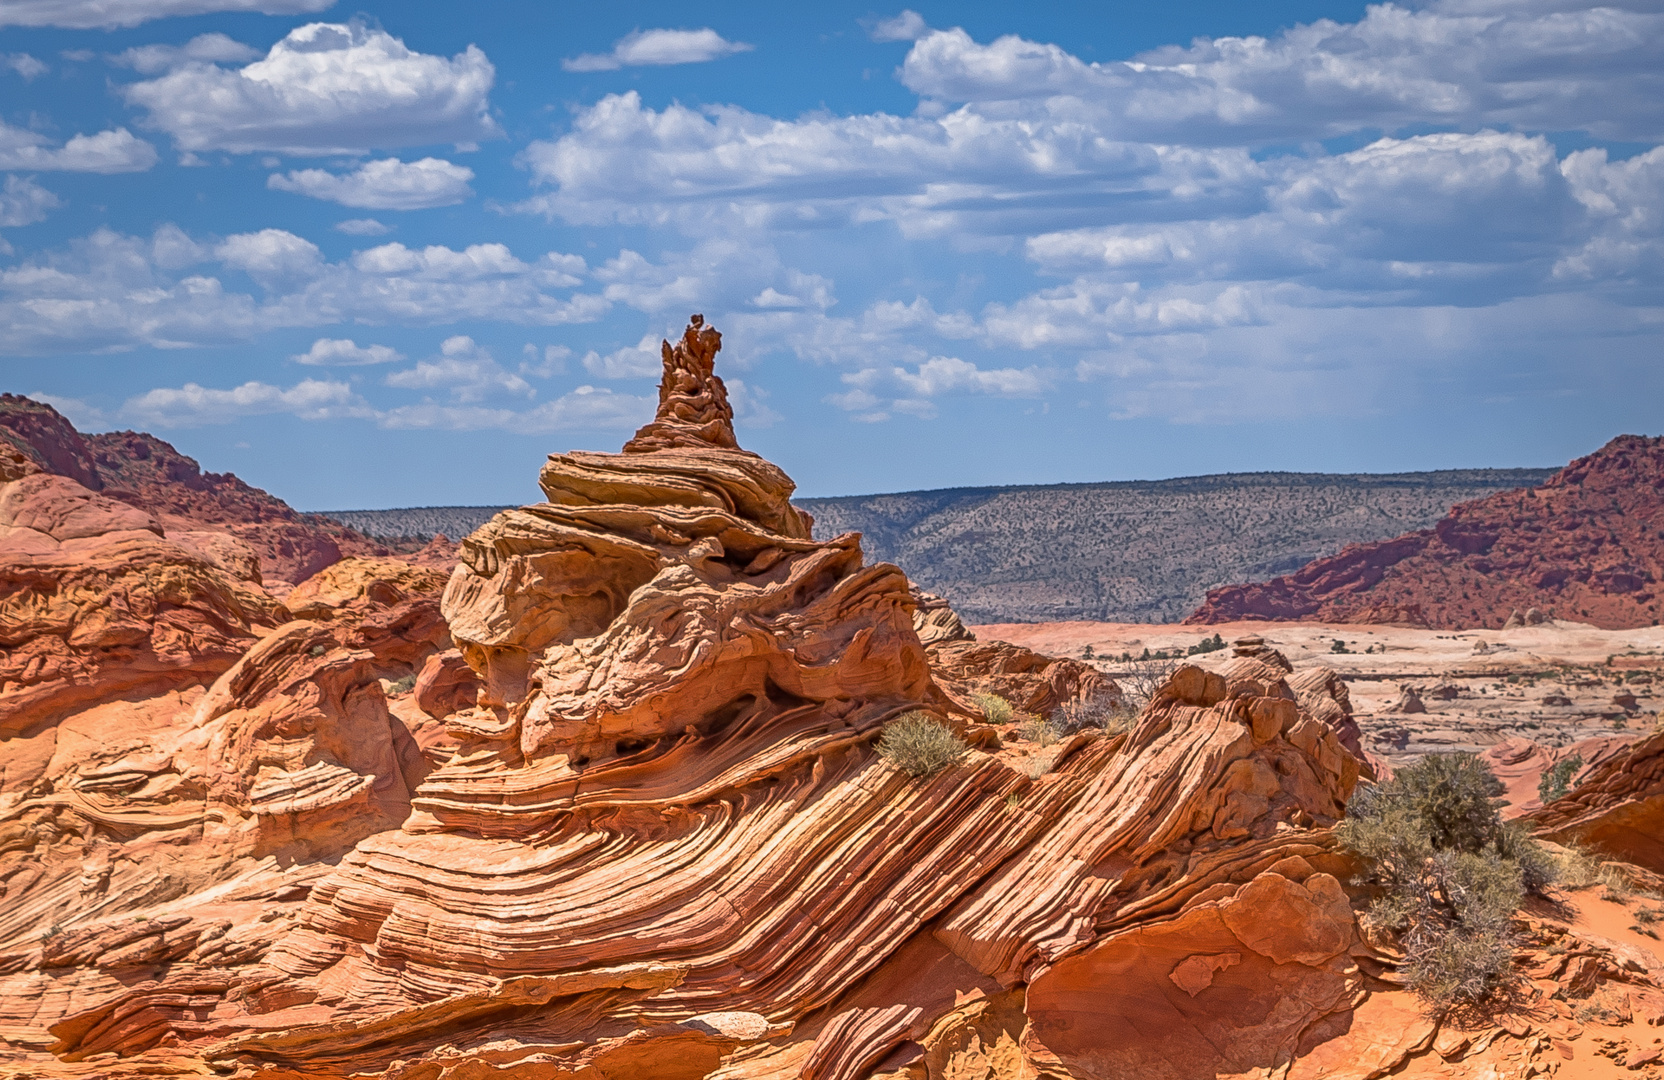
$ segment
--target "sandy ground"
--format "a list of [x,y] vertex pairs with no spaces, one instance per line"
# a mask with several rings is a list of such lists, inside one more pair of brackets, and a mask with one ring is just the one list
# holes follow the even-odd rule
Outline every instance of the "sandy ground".
[[[1009,640],[1051,655],[1085,659],[1111,675],[1126,676],[1134,666],[1121,658],[1160,652],[1181,653],[1218,633],[1226,643],[1253,634],[1280,651],[1298,668],[1320,663],[1336,670],[1346,679],[1367,748],[1393,761],[1408,761],[1430,752],[1485,749],[1513,736],[1554,748],[1601,737],[1633,738],[1653,731],[1664,699],[1664,626],[1614,632],[1570,621],[1517,629],[1455,632],[1375,625],[1243,622],[1206,627],[1163,624],[1057,622],[1029,624],[993,624],[971,627],[978,637]],[[1187,661],[1213,669],[1233,655],[1229,649],[1190,656]],[[1420,699],[1422,712],[1405,696],[1407,687]],[[1333,651],[1338,640],[1348,651]]]

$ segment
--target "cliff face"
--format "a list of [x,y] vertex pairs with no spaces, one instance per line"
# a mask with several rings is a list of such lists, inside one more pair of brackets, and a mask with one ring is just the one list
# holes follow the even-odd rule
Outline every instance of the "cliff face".
[[280,592],[347,555],[387,555],[389,548],[337,523],[298,513],[281,500],[229,474],[203,472],[198,463],[152,435],[128,431],[83,435],[50,406],[18,395],[0,394],[0,440],[44,471],[71,479],[93,492],[148,512],[168,534],[197,532],[226,534],[247,545],[259,560],[260,579]]
[[1232,585],[1209,591],[1207,602],[1185,621],[1206,624],[1245,620],[1411,623],[1442,629],[1501,627],[1512,614],[1536,608],[1543,618],[1582,621],[1606,628],[1648,627],[1664,619],[1664,438],[1620,436],[1592,455],[1576,460],[1537,487],[1503,493],[1459,505],[1433,528],[1377,543],[1357,545],[1262,584]]

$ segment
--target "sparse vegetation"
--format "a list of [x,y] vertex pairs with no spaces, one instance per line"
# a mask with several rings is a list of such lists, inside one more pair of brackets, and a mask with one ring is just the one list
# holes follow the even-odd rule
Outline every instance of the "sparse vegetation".
[[1164,656],[1151,656],[1147,653],[1138,659],[1129,661],[1121,672],[1117,673],[1116,678],[1123,691],[1123,704],[1135,714],[1142,709],[1167,682],[1179,665],[1179,661],[1175,658]]
[[977,693],[972,695],[973,701],[982,711],[987,722],[993,724],[1006,724],[1012,722],[1015,710],[1010,701],[999,695],[991,693]]
[[309,655],[314,658],[322,657],[326,653],[327,649],[325,645],[320,643],[311,647],[309,651]]
[[1070,701],[1055,711],[1048,723],[1064,735],[1088,728],[1093,728],[1111,732],[1121,731],[1130,726],[1137,715],[1137,710],[1129,707],[1123,698],[1101,693],[1088,699]]
[[1029,715],[1019,729],[1020,738],[1043,748],[1056,744],[1064,734],[1050,719]]
[[1556,861],[1518,826],[1503,823],[1497,810],[1503,786],[1475,754],[1432,755],[1399,771],[1389,783],[1359,789],[1338,832],[1342,841],[1369,862],[1370,869],[1360,882],[1379,886],[1381,893],[1369,908],[1373,922],[1396,933],[1406,955],[1405,968],[1411,987],[1439,1011],[1480,1002],[1502,989],[1511,977],[1514,946],[1511,919],[1527,892],[1542,893],[1555,878]]
[[1581,754],[1574,754],[1555,763],[1545,770],[1539,782],[1538,788],[1540,800],[1545,805],[1568,794],[1572,787],[1571,782],[1573,776],[1582,768],[1584,763]]
[[1344,640],[1336,638],[1332,640],[1330,652],[1336,654],[1349,654],[1351,652]]
[[1210,638],[1203,638],[1201,642],[1186,649],[1186,656],[1205,654],[1221,650],[1226,646],[1221,634],[1217,633]]
[[387,694],[391,697],[401,697],[412,692],[416,682],[416,675],[412,673],[404,676],[397,680],[391,682],[388,687]]
[[876,744],[878,754],[902,771],[915,778],[925,778],[961,760],[968,750],[967,744],[950,727],[921,710],[904,714],[886,725]]

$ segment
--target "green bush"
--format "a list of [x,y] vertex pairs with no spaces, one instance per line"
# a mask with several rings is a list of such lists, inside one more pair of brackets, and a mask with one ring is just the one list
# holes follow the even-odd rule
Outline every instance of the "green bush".
[[1458,753],[1432,756],[1399,771],[1389,783],[1359,788],[1338,831],[1339,839],[1370,864],[1359,884],[1376,884],[1382,891],[1369,910],[1373,922],[1397,933],[1406,955],[1405,970],[1412,988],[1439,1009],[1475,1003],[1499,991],[1511,978],[1514,947],[1510,922],[1527,892],[1540,893],[1556,878],[1557,862],[1518,825],[1503,823],[1498,812],[1503,786],[1475,754]]
[[388,688],[388,697],[401,697],[411,692],[416,682],[416,674],[408,674],[399,679],[391,682]]
[[982,711],[988,723],[995,724],[1006,724],[1013,720],[1014,708],[1010,701],[999,695],[990,693],[977,693],[972,695],[973,700]]
[[967,744],[947,726],[923,711],[913,711],[905,714],[886,725],[876,745],[877,754],[914,778],[927,777],[959,761],[968,751]]

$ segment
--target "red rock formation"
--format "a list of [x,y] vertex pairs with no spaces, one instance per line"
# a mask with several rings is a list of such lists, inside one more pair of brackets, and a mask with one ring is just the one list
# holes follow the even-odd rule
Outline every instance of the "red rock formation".
[[298,513],[282,501],[230,474],[203,473],[197,463],[153,435],[128,431],[83,436],[50,406],[18,395],[0,394],[0,443],[11,446],[46,472],[67,477],[85,488],[148,513],[171,537],[181,533],[230,535],[243,543],[258,557],[261,580],[281,593],[287,584],[298,583],[346,555],[388,555],[388,547],[328,519]]
[[[710,360],[721,339],[697,322],[667,354],[661,413],[622,454],[555,454],[541,475],[548,502],[504,513],[466,540],[442,606],[474,684],[421,633],[373,634],[366,627],[420,603],[395,572],[350,562],[294,591],[309,619],[273,630],[207,690],[159,704],[142,744],[63,756],[23,800],[0,812],[0,882],[0,1027],[72,1069],[114,1053],[159,1075],[214,1069],[277,1077],[539,1075],[856,1077],[910,1067],[964,1076],[984,1047],[996,1046],[1020,1071],[1063,1061],[1081,1077],[1129,1063],[1165,1076],[1284,1065],[1348,1016],[1366,989],[1347,952],[1358,942],[1330,833],[1360,766],[1270,668],[1230,680],[1183,667],[1128,731],[1081,730],[1053,747],[1044,769],[979,726],[937,684],[915,625],[917,603],[896,567],[864,565],[857,536],[813,541],[779,469],[734,446]],[[885,722],[915,709],[934,714],[973,744],[961,763],[917,781],[873,751]],[[1062,695],[1090,690],[1086,676],[1039,659],[1039,671],[957,673]],[[431,773],[403,702],[443,715],[456,749]],[[1139,1028],[1157,1018],[1186,1053],[1166,1066],[1148,1037],[1100,1063],[1098,1042]],[[383,680],[420,665],[418,692],[388,704]],[[1219,1046],[1227,1028],[1253,1036]]]
[[263,590],[193,546],[166,540],[153,517],[136,508],[93,492],[67,477],[45,473],[21,454],[0,447],[0,737],[8,741],[0,792],[27,789],[52,753],[53,724],[69,712],[122,695],[141,695],[211,680],[236,662],[261,630],[287,620],[287,612]]
[[1512,612],[1538,608],[1544,617],[1586,622],[1605,628],[1649,627],[1664,617],[1664,438],[1620,436],[1595,453],[1575,461],[1536,488],[1500,493],[1455,507],[1435,528],[1380,542],[1356,545],[1263,584],[1232,585],[1210,590],[1206,602],[1185,622],[1207,624],[1247,620],[1284,620],[1363,623],[1407,623],[1445,629],[1503,626]]
[[1524,816],[1537,835],[1563,842],[1576,841],[1609,856],[1664,874],[1664,732],[1658,732],[1607,758],[1585,774],[1581,783],[1565,796]]

